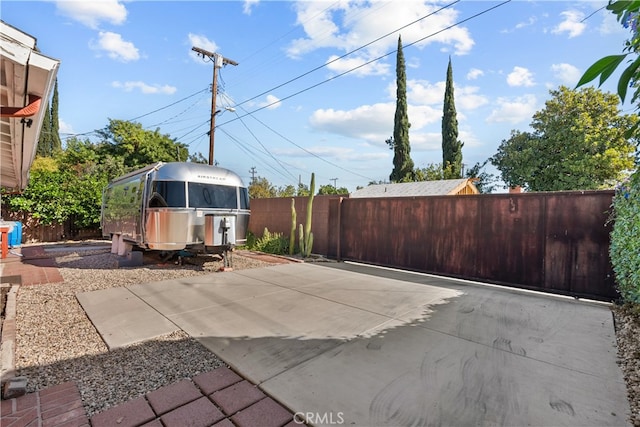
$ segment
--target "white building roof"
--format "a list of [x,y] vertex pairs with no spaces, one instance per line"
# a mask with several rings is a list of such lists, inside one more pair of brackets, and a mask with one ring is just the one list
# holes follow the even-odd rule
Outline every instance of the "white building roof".
[[44,56],[37,50],[35,38],[5,23],[0,20],[0,61],[1,65],[0,92],[0,104],[2,108],[0,116],[0,186],[19,191],[25,189],[28,183],[30,167],[35,157],[41,127],[55,80],[60,61]]

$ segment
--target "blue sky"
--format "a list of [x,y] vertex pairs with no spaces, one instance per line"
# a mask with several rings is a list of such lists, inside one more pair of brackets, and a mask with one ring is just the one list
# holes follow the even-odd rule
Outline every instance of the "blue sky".
[[[447,64],[451,57],[464,165],[469,167],[494,155],[501,140],[508,139],[511,130],[527,131],[533,115],[550,99],[549,91],[565,85],[573,88],[586,68],[603,56],[621,53],[628,34],[616,21],[614,15],[603,9],[608,1],[471,1],[449,2],[413,1],[269,1],[68,1],[2,1],[1,20],[35,37],[42,54],[61,60],[58,76],[62,138],[81,133],[81,138],[95,138],[91,131],[105,127],[110,119],[135,120],[150,130],[158,129],[207,157],[213,64],[198,57],[191,49],[194,45],[239,63],[219,69],[214,157],[219,165],[237,171],[248,184],[251,168],[277,186],[309,184],[311,172],[315,172],[317,185],[335,184],[353,191],[373,180],[388,180],[394,155],[384,142],[392,135],[395,106],[396,43],[401,35],[406,65],[411,156],[418,168],[442,161],[440,130]],[[615,93],[616,76],[601,89]],[[627,113],[634,111],[628,106],[620,106]]]

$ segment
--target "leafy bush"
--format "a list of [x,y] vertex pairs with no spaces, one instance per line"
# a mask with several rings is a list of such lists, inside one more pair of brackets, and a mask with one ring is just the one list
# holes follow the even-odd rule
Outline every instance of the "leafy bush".
[[289,243],[288,238],[284,237],[283,233],[271,233],[266,227],[262,237],[256,239],[252,234],[248,236],[247,245],[250,249],[267,253],[274,254],[283,255],[288,253]]
[[613,229],[611,234],[610,255],[618,288],[624,301],[640,303],[640,170],[637,170],[629,179],[618,186],[613,202]]

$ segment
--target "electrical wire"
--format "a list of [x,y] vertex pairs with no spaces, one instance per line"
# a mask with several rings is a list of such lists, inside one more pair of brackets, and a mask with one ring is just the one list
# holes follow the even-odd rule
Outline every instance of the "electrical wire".
[[303,151],[332,166],[336,168],[362,178],[368,179],[370,181],[374,181],[374,179],[370,177],[365,176],[351,170],[338,165],[308,150],[291,140],[263,122],[256,117],[252,115],[251,117],[255,120],[274,133],[286,141],[290,143]]
[[[168,108],[177,104],[193,97],[199,94],[209,90],[209,87],[204,89],[187,96],[179,100],[165,106],[152,111],[131,119],[127,120],[131,122],[150,115]],[[64,138],[65,140],[76,137],[90,135],[95,133],[97,134],[104,129],[95,129],[93,130],[81,133],[77,133],[69,134]]]
[[[415,20],[390,32],[371,41],[332,60],[314,68],[302,74],[279,85],[261,93],[238,104],[236,106],[243,105],[268,93],[280,88],[327,66],[371,45],[401,30],[417,23],[459,2],[461,0],[456,0],[444,6],[437,10]],[[388,55],[386,55],[374,60],[375,61]]]
[[[268,125],[253,115],[251,115],[252,118],[278,136],[306,153],[328,164],[333,167],[362,178],[368,179],[370,181],[374,181],[374,179],[370,177],[365,176],[351,170],[343,167],[328,160],[322,157],[317,154],[312,152],[301,146],[285,136]],[[239,107],[244,111],[246,111],[243,107]],[[221,95],[224,97],[227,95],[223,94]]]
[[[294,180],[295,182],[295,176],[292,175],[282,164],[264,145],[249,128],[246,124],[241,118],[240,121],[245,128],[254,138],[260,145],[270,157],[278,163]],[[237,111],[236,114],[237,116]]]
[[593,16],[597,13],[606,8],[608,6],[607,5],[600,7],[600,8],[593,12],[589,15],[580,21],[581,24]]
[[[373,181],[374,179],[357,173],[342,167],[310,151],[299,145],[267,125],[256,117],[255,118],[254,113],[296,96],[323,84],[327,83],[374,62],[398,52],[396,49],[353,68],[288,96],[249,112],[242,108],[245,114],[241,115],[237,113],[235,118],[216,126],[216,128],[232,122],[236,120],[240,120],[247,130],[257,139],[242,120],[245,116],[250,116],[277,135],[298,148],[311,155],[325,162],[334,167],[363,178]],[[470,20],[489,12],[512,1],[507,0],[503,2],[482,11],[404,46],[406,48],[414,45],[464,23]],[[397,29],[340,57],[339,59],[351,54],[387,36],[416,23],[438,12],[459,2],[459,0],[457,0],[431,13]],[[332,61],[322,66],[317,67],[307,72],[276,87],[235,105],[235,107],[240,107],[244,104],[261,96],[275,89],[279,88],[311,73],[333,62]],[[277,161],[269,151],[263,146],[272,158]]]
[[[380,60],[397,52],[397,49],[396,49],[385,54],[345,71],[315,84],[287,96],[271,103],[264,105],[245,114],[220,124],[217,126],[222,126],[257,112],[268,108],[274,105],[299,95],[310,90],[334,80]],[[491,11],[506,4],[511,2],[513,0],[506,0],[496,5],[491,7],[462,20],[422,38],[415,41],[404,46],[406,48],[414,45],[464,23],[468,21]],[[297,80],[296,78],[277,87],[280,87],[292,81]],[[265,94],[266,92],[262,93],[262,94],[250,99],[252,99]],[[244,104],[247,100],[238,105]]]
[[150,112],[133,118],[126,121],[134,121],[139,119],[150,115],[163,110],[177,104],[186,100],[192,97],[209,90],[209,87],[206,88],[186,97],[172,103],[163,107],[157,109]]
[[[253,158],[257,163],[261,163],[270,170],[284,178],[288,181],[290,177],[285,175],[280,169],[274,167],[267,162],[263,161],[258,155],[258,154],[249,149],[249,147],[243,144],[239,139],[235,137],[225,130],[221,129],[221,133],[222,132],[235,144],[243,151]],[[292,168],[299,169],[291,165],[288,165]],[[294,181],[295,183],[295,176]]]

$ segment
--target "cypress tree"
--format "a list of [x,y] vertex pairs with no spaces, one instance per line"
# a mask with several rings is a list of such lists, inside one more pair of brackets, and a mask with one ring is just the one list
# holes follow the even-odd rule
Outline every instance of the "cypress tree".
[[51,157],[51,150],[52,146],[51,141],[51,137],[52,133],[51,128],[51,121],[49,104],[47,103],[45,112],[40,133],[37,147],[36,152],[37,155],[43,157]]
[[452,72],[451,58],[449,58],[446,79],[446,85],[444,98],[442,128],[443,171],[445,179],[462,178],[462,149],[463,143],[458,140],[458,126],[457,115],[454,100],[454,92]]
[[58,93],[58,82],[56,78],[51,107],[51,143],[52,147],[51,155],[56,152],[60,151],[62,149],[62,145],[59,133],[59,125],[58,104],[59,100]]
[[392,143],[386,142],[393,146],[394,152],[393,163],[394,167],[390,177],[390,182],[403,182],[414,181],[414,164],[410,156],[409,130],[410,126],[407,110],[405,62],[402,47],[401,37],[399,36],[398,42],[396,72],[397,96],[394,124],[394,129]]

